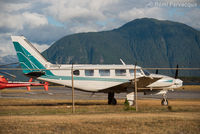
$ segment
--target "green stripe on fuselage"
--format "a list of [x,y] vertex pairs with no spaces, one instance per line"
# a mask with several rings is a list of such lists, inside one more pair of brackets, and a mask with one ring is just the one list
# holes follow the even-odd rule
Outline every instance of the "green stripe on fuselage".
[[173,82],[173,80],[165,80],[167,81],[163,81],[166,82]]

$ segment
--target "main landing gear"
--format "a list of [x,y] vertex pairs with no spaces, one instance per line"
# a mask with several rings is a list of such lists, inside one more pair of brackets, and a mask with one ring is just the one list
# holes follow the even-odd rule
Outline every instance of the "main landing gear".
[[114,92],[109,92],[108,95],[108,104],[111,105],[116,105],[117,103],[117,101],[114,97]]
[[169,106],[168,105],[167,95],[165,94],[163,94],[163,98],[161,102],[161,105],[165,106]]

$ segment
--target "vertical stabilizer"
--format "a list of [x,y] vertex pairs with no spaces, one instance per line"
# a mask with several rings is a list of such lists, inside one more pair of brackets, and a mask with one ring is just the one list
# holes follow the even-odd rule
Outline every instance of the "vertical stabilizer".
[[50,63],[46,60],[36,48],[23,36],[11,36],[12,41],[14,45],[18,58],[21,66],[23,70],[23,73],[27,74],[33,72],[37,72],[42,71],[49,75],[53,74],[49,71],[48,70],[44,70]]

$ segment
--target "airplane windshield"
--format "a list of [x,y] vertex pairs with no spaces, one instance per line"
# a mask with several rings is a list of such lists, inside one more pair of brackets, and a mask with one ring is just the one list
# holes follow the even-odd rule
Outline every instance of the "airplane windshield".
[[150,74],[147,70],[143,70],[144,74],[147,76],[151,75]]

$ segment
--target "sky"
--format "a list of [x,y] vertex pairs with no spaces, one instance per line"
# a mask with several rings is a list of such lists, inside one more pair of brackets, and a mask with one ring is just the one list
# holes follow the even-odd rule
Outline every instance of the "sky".
[[10,36],[13,35],[24,35],[39,51],[43,51],[46,49],[56,41],[64,36],[76,33],[85,32],[93,32],[109,30],[119,27],[126,23],[135,19],[143,18],[145,17],[149,18],[153,18],[161,20],[169,20],[184,23],[196,29],[200,30],[200,0],[29,0],[0,0],[0,57],[11,55],[16,55]]

